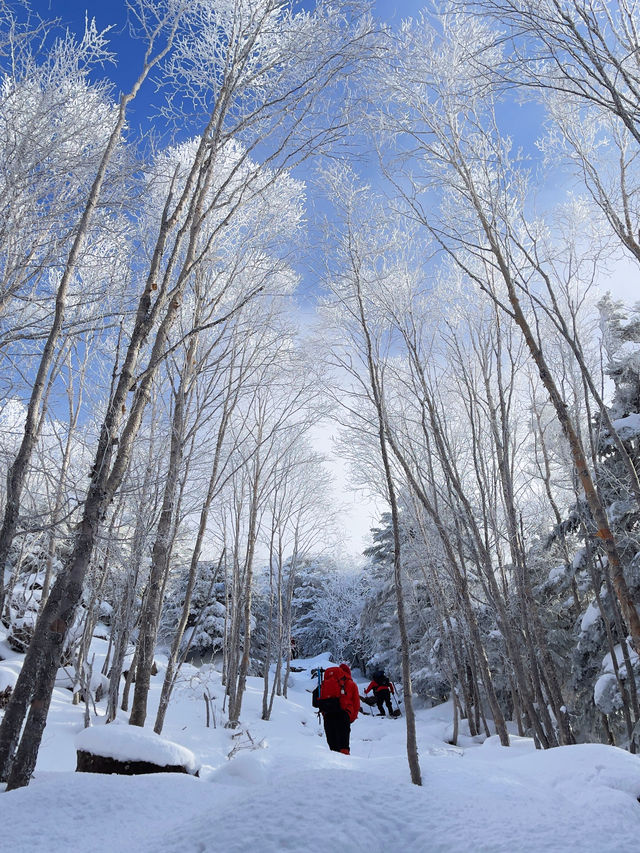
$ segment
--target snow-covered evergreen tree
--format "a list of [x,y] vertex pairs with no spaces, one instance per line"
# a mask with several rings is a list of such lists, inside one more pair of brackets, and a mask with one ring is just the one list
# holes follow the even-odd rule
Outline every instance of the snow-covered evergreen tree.
[[329,651],[334,661],[357,661],[359,654],[359,640],[358,625],[363,596],[367,583],[365,575],[357,568],[340,566],[331,558],[323,556],[304,560],[298,568],[299,584],[292,601],[292,635],[296,641],[300,655],[307,656]]
[[[192,598],[190,613],[182,643],[182,650],[201,657],[211,658],[222,651],[224,642],[226,609],[225,602],[225,589],[223,579],[216,576],[218,563],[214,561],[200,561],[199,572]],[[172,587],[166,597],[160,632],[160,642],[169,642],[179,619],[188,577],[188,565],[183,565],[176,571]]]

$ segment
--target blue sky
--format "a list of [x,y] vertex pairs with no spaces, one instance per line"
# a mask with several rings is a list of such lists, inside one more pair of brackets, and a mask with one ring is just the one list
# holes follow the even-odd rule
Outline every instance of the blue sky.
[[[127,24],[127,12],[125,0],[32,0],[32,8],[45,19],[58,18],[63,25],[79,34],[83,31],[85,17],[94,18],[99,29],[113,26],[109,41],[117,58],[117,62],[95,72],[112,80],[117,91],[128,91],[140,67],[143,43],[130,37]],[[153,128],[155,135],[165,142],[169,141],[168,131],[157,115],[160,98],[156,95],[153,80],[148,80],[127,111],[131,130],[147,131]],[[540,113],[531,103],[519,104],[514,101],[510,108],[516,113],[509,121],[509,131],[513,134],[516,147],[523,147],[536,157],[538,153],[531,144],[540,129]],[[405,18],[415,16],[426,5],[424,0],[375,0],[375,12],[381,21],[397,26]],[[606,284],[618,298],[634,301],[638,298],[637,271],[634,265],[626,261],[615,266]],[[553,187],[539,186],[539,200],[552,204],[558,188],[554,183]],[[315,284],[307,269],[300,297],[315,291]],[[302,0],[302,5],[313,6],[313,0]],[[307,178],[309,173],[304,169],[300,177]],[[310,186],[310,196],[315,194]]]
[[[140,67],[140,61],[143,48],[142,42],[131,38],[128,31],[125,0],[31,0],[32,8],[45,19],[57,18],[64,25],[79,34],[83,31],[85,17],[94,18],[99,29],[113,26],[110,36],[110,42],[117,59],[116,63],[97,69],[96,73],[111,79],[117,91],[128,91]],[[157,104],[159,100],[152,80],[148,80],[127,112],[131,128],[146,131],[152,128],[163,138],[164,124],[157,116]],[[523,146],[536,154],[529,146],[540,129],[540,113],[530,104],[518,105],[514,103],[511,108],[518,113],[509,122],[510,133],[515,134],[514,142],[517,147]],[[382,21],[397,26],[401,20],[415,15],[426,5],[424,0],[375,0],[375,13]],[[636,271],[624,263],[614,271],[608,284],[617,296],[629,299],[637,299]],[[302,0],[301,5],[312,6],[314,0]],[[546,197],[545,187],[540,187],[540,193]]]
[[[44,0],[31,0],[31,8],[44,19],[59,19],[62,25],[79,34],[83,31],[85,16],[95,19],[98,30],[113,26],[110,36],[110,43],[118,62],[104,67],[104,75],[113,81],[118,91],[128,91],[139,67],[142,50],[142,43],[130,37],[127,24],[127,10],[124,0]],[[375,0],[375,14],[385,22],[396,25],[403,19],[414,15],[425,6],[424,0]],[[153,82],[148,81],[128,110],[130,122],[146,130],[151,128],[155,102]],[[303,0],[301,6],[314,6],[312,0]]]
[[[143,51],[143,43],[130,37],[127,24],[127,12],[124,0],[103,0],[89,3],[85,0],[31,0],[32,8],[44,19],[59,19],[62,26],[67,27],[78,35],[82,34],[86,15],[95,19],[99,31],[113,24],[110,36],[111,47],[117,58],[117,62],[96,70],[96,76],[110,78],[116,88],[116,93],[129,90],[139,70]],[[329,467],[335,479],[335,498],[344,508],[344,547],[347,554],[358,555],[368,543],[369,528],[377,523],[383,507],[360,492],[354,492],[349,487],[345,464],[332,453],[331,436],[334,430],[330,424],[324,424],[313,437],[315,446],[330,457]],[[151,129],[161,133],[164,126],[162,120],[157,117],[157,104],[161,99],[155,95],[153,80],[148,80],[127,110],[129,125],[134,133]],[[424,4],[421,0],[404,0],[400,2],[378,0],[376,12],[385,22],[394,24],[416,13]],[[304,323],[309,311],[313,316],[313,295],[317,289],[317,281],[306,265],[301,263],[300,268],[303,278],[299,293],[301,315]]]

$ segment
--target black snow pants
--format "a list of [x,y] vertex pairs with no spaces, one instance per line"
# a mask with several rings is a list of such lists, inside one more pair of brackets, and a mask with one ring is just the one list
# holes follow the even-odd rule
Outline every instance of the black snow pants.
[[381,715],[385,715],[384,706],[385,702],[390,715],[392,712],[392,706],[390,698],[390,689],[380,689],[376,691],[375,696],[376,701],[378,709]]
[[349,750],[350,740],[350,732],[351,724],[348,713],[343,710],[335,712],[327,712],[323,714],[324,729],[330,751],[342,751]]

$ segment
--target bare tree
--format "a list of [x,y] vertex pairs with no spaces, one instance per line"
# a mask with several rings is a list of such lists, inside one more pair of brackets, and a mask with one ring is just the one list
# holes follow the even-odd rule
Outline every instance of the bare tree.
[[[342,231],[332,235],[331,239],[336,248],[336,257],[327,281],[334,301],[328,304],[327,311],[335,320],[340,332],[348,337],[349,345],[345,354],[338,355],[344,348],[334,343],[332,347],[333,356],[347,372],[365,403],[359,414],[360,428],[377,439],[378,456],[373,463],[377,468],[376,487],[383,483],[383,494],[391,508],[394,553],[393,572],[401,647],[402,671],[407,733],[407,756],[412,783],[422,785],[418,755],[412,692],[408,634],[406,624],[399,512],[396,479],[390,458],[388,432],[386,427],[385,362],[392,345],[392,338],[379,309],[378,293],[388,286],[389,280],[381,270],[379,240],[374,238],[375,228],[365,193],[354,186],[352,176],[335,172],[327,176],[331,181],[332,198],[339,214]],[[354,407],[346,396],[342,403],[353,411]]]
[[232,576],[231,608],[226,657],[226,684],[229,697],[229,725],[233,727],[238,724],[250,661],[252,626],[252,603],[255,553],[262,521],[267,509],[267,500],[274,487],[272,472],[278,461],[296,441],[299,433],[308,429],[312,401],[317,394],[317,387],[312,377],[304,375],[300,359],[285,338],[279,341],[279,358],[267,367],[247,414],[242,443],[238,445],[239,456],[243,463],[234,477],[231,502],[233,571]]
[[[190,80],[192,100],[210,107],[201,136],[181,172],[179,164],[167,181],[167,190],[156,242],[119,374],[103,421],[83,513],[69,561],[52,588],[0,729],[0,768],[11,789],[28,783],[34,765],[48,711],[63,640],[81,595],[82,586],[104,512],[124,476],[156,373],[166,354],[168,336],[186,288],[197,268],[209,259],[219,235],[252,193],[259,194],[287,168],[339,136],[343,125],[339,116],[333,121],[314,122],[320,94],[373,48],[370,22],[353,3],[354,19],[345,17],[346,7],[322,4],[313,16],[295,16],[277,0],[256,0],[247,6],[237,1],[230,16],[225,6],[213,20],[209,4],[191,3],[181,21],[189,24],[193,38],[183,39],[169,66],[174,80]],[[260,287],[239,293],[222,292],[218,324],[256,296]],[[150,349],[146,367],[139,372],[139,360],[148,338]],[[250,161],[250,154],[260,146],[261,164]],[[231,138],[245,139],[245,146],[234,149]],[[21,737],[20,732],[29,700],[32,704]],[[127,409],[127,396],[135,385],[133,400]],[[248,649],[241,673],[246,676]],[[218,45],[211,62],[211,43]],[[221,171],[223,155],[230,155]]]
[[[313,423],[313,417],[308,417],[299,427],[299,432],[292,444],[287,438],[282,453],[274,455],[271,477],[271,488],[268,496],[265,523],[269,560],[268,612],[264,659],[262,719],[270,719],[275,695],[285,695],[291,660],[291,608],[300,561],[327,544],[327,535],[334,520],[335,509],[331,509],[329,495],[329,479],[321,457],[309,447],[307,434]],[[270,666],[275,657],[275,670],[270,691]]]
[[[190,614],[192,596],[198,576],[199,563],[214,504],[221,499],[229,482],[243,463],[238,461],[239,449],[243,442],[247,406],[261,384],[265,366],[277,352],[282,330],[278,322],[279,308],[267,314],[265,302],[246,306],[222,340],[202,354],[203,370],[196,371],[203,387],[198,393],[199,424],[194,424],[193,435],[209,434],[209,438],[199,447],[208,473],[208,483],[200,510],[197,531],[190,558],[187,584],[178,625],[174,633],[154,729],[160,734],[170,698],[181,663],[195,632],[195,625],[188,638],[186,648],[181,648]],[[226,555],[225,550],[212,580],[212,589]]]
[[[48,377],[55,362],[55,353],[63,323],[70,288],[79,258],[88,235],[93,217],[98,206],[110,163],[122,141],[122,131],[125,124],[128,105],[136,96],[144,81],[151,71],[170,49],[171,41],[179,15],[179,9],[176,17],[172,11],[166,19],[162,14],[150,36],[142,69],[130,91],[122,96],[113,127],[107,139],[74,234],[72,242],[56,292],[54,317],[43,347],[27,410],[22,441],[17,454],[7,473],[7,490],[3,522],[0,531],[0,566],[4,567],[15,532],[19,513],[20,500],[27,466],[37,438],[43,396],[48,382]],[[65,55],[71,71],[77,59],[72,44],[66,46]],[[90,27],[84,37],[88,41],[97,40],[98,49],[103,48],[102,39]],[[3,602],[3,571],[0,571],[0,610]],[[169,40],[158,49],[157,42],[161,36],[166,36],[168,30]],[[85,46],[79,56],[89,51]]]
[[[502,311],[518,326],[558,418],[572,454],[573,462],[596,528],[596,536],[607,557],[611,578],[635,646],[640,647],[640,621],[623,572],[619,551],[595,483],[576,425],[561,392],[546,354],[535,309],[533,270],[523,246],[519,222],[527,221],[524,214],[526,175],[509,156],[510,143],[499,134],[491,94],[487,92],[483,81],[458,72],[461,54],[467,55],[471,45],[478,45],[478,24],[467,21],[449,22],[442,39],[423,18],[410,35],[408,30],[396,68],[390,76],[390,94],[406,107],[402,118],[390,119],[390,125],[411,135],[423,157],[423,181],[439,181],[442,188],[440,214],[429,204],[415,181],[407,183],[398,175],[394,183],[402,193],[411,215],[423,225],[468,279],[497,303]],[[426,98],[425,80],[437,97]],[[424,73],[415,72],[421,64]],[[428,55],[429,68],[423,64]]]
[[640,74],[637,61],[638,40],[637,9],[634,0],[620,0],[614,5],[586,0],[545,0],[539,3],[528,0],[455,0],[454,5],[495,21],[501,28],[500,42],[505,43],[505,29],[512,48],[496,63],[488,64],[479,57],[479,62],[494,75],[498,74],[505,82],[528,85],[536,89],[554,90],[568,100],[587,104],[616,116],[635,140],[640,144]]

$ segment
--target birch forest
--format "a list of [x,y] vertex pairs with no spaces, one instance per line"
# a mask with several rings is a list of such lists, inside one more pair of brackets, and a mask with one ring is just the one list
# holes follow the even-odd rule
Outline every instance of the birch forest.
[[[10,790],[29,784],[55,687],[63,682],[90,718],[128,711],[130,724],[161,730],[185,661],[217,662],[225,684],[224,726],[239,726],[247,676],[264,678],[263,720],[286,689],[294,656],[327,653],[368,673],[382,666],[402,688],[411,779],[420,784],[413,709],[451,700],[457,722],[466,718],[471,735],[493,732],[508,747],[510,723],[541,748],[598,741],[640,750],[640,3],[635,0],[444,0],[392,25],[377,4],[363,0],[119,0],[136,56],[121,57],[89,14],[80,34],[18,0],[0,0],[0,619],[10,647],[24,655],[20,676],[0,696],[0,776]],[[362,555],[344,546],[345,511],[333,479],[338,459],[360,504],[383,507]],[[159,653],[166,659],[159,710],[148,716],[148,696]],[[94,635],[109,640],[107,660],[97,669],[89,652]],[[142,123],[139,102],[152,95],[154,107]]]

